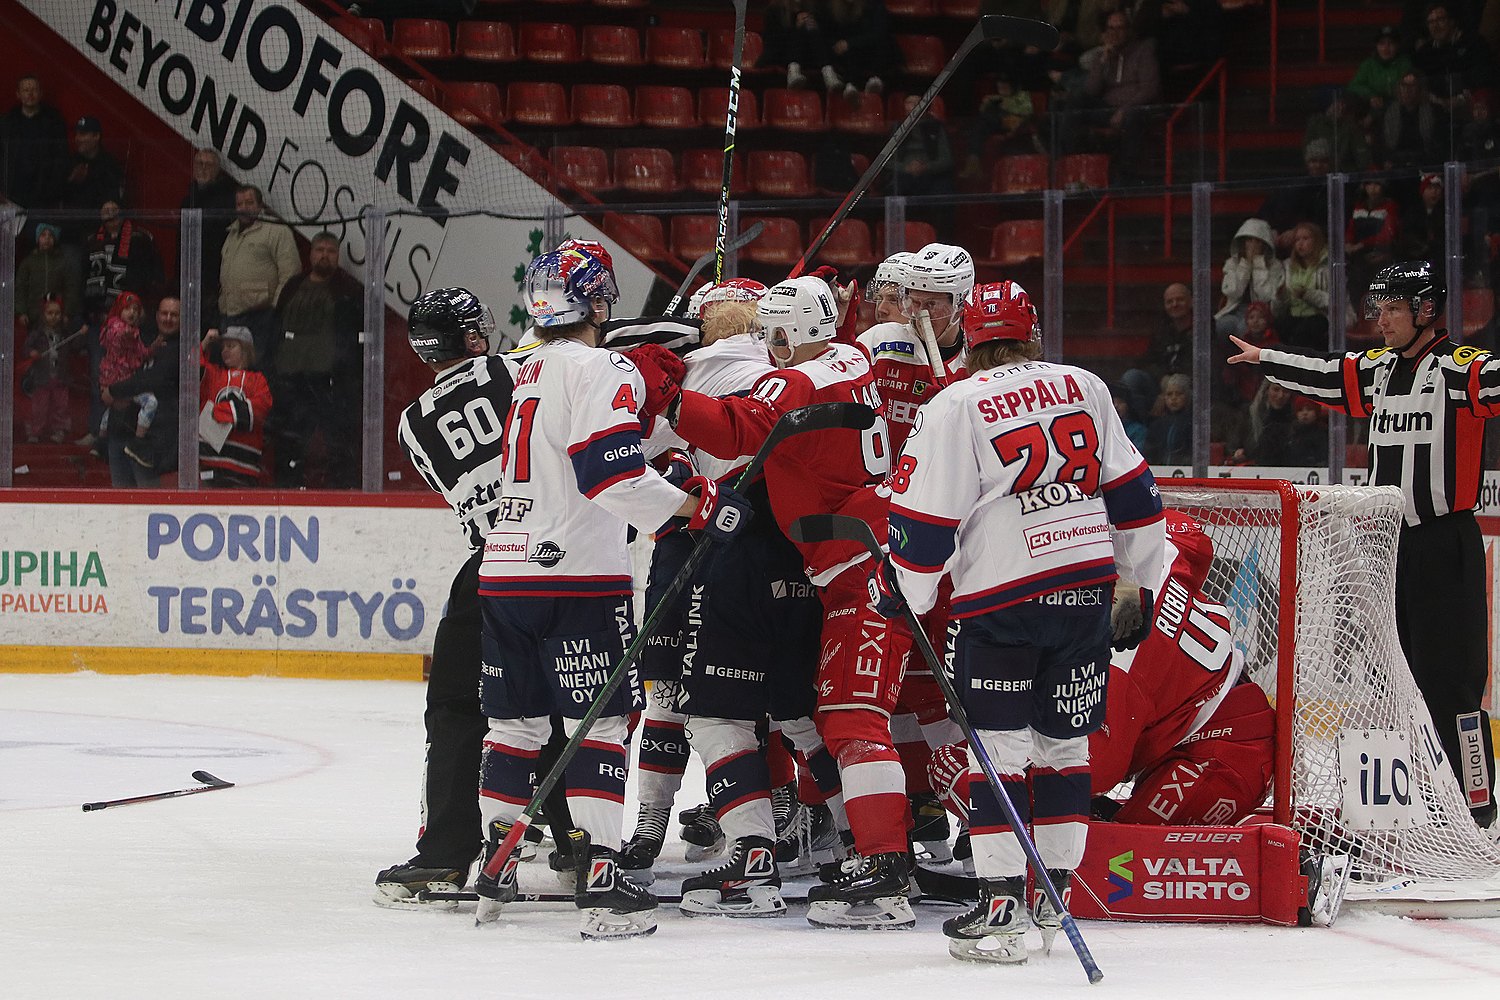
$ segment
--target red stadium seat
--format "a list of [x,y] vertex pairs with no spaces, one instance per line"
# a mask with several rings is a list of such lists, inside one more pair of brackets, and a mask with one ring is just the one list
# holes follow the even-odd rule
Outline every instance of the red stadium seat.
[[1090,153],[1086,154],[1073,154],[1060,158],[1058,165],[1058,185],[1065,190],[1092,189],[1102,189],[1110,187],[1109,174],[1109,155],[1101,153]]
[[485,21],[465,21],[458,23],[456,53],[459,57],[477,61],[492,62],[514,62],[519,58],[514,31],[511,25],[503,22]]
[[679,188],[676,169],[671,152],[663,148],[641,147],[625,147],[614,150],[614,176],[616,185],[620,190],[641,193],[663,193],[676,192]]
[[408,18],[399,18],[394,21],[392,33],[392,49],[397,55],[416,60],[449,58],[452,54],[449,25],[441,20]]
[[583,28],[582,47],[584,58],[595,63],[620,66],[639,66],[643,64],[639,32],[633,27],[614,25],[588,25]]
[[764,91],[762,98],[765,124],[770,127],[803,132],[820,132],[826,130],[821,100],[816,92],[805,90],[793,90],[782,88],[771,88]]
[[791,151],[773,151],[755,150],[747,153],[750,187],[754,192],[775,197],[808,197],[814,193],[807,158],[800,153]]
[[[766,227],[759,237],[740,252],[752,262],[771,265],[789,264],[797,260],[803,251],[801,228],[795,220],[789,218],[773,217],[759,220],[764,222]],[[745,220],[746,225],[757,220]]]
[[[714,68],[728,70],[733,66],[733,29],[711,31],[709,38],[709,62]],[[759,33],[747,30],[741,62],[742,71],[748,72],[755,67],[764,50],[763,38]]]
[[529,177],[545,186],[548,182],[548,172],[547,161],[534,149],[528,146],[508,145],[495,147],[501,155]]
[[549,126],[564,126],[573,123],[568,108],[566,91],[559,83],[513,82],[508,86],[506,103],[511,121],[524,125]]
[[[688,190],[695,193],[716,195],[721,191],[723,166],[723,153],[721,149],[685,149],[681,156],[682,185]],[[743,193],[748,190],[745,173],[745,153],[737,153],[732,162],[732,193]]]
[[1049,158],[1044,154],[1020,154],[997,158],[992,171],[991,190],[996,193],[1016,193],[1039,192],[1047,189],[1049,181]]
[[936,229],[932,224],[920,221],[907,221],[904,226],[905,244],[904,250],[914,251],[924,246],[937,241]]
[[1014,266],[1042,259],[1044,252],[1044,224],[1042,220],[1018,220],[999,223],[993,233],[989,256],[982,263],[1003,266]]
[[[869,224],[860,219],[844,218],[833,231],[816,256],[816,261],[848,266],[865,266],[877,263],[881,256],[877,253]],[[827,219],[817,219],[808,228],[808,246],[822,232],[827,223]]]
[[[728,88],[706,88],[698,92],[698,113],[701,125],[722,130],[725,124],[728,100]],[[761,126],[757,99],[753,91],[743,88],[739,91],[736,130],[757,128]]]
[[633,256],[644,259],[661,259],[667,255],[667,243],[661,217],[652,215],[633,215],[627,216],[610,214],[605,216],[603,227],[605,234]]
[[936,0],[887,0],[886,5],[888,13],[895,16],[910,17],[928,17],[936,15]]
[[583,191],[594,192],[609,190],[612,186],[610,179],[608,154],[601,148],[586,146],[554,146],[549,154],[555,175]]
[[637,124],[631,109],[630,92],[625,86],[614,84],[575,84],[572,91],[572,105],[575,120],[578,124],[599,127],[628,127]]
[[696,128],[697,120],[693,103],[693,92],[684,87],[644,85],[636,87],[637,112],[641,125],[648,127],[681,128]]
[[581,61],[582,55],[576,31],[571,24],[532,22],[522,22],[519,31],[519,48],[524,59],[537,62],[556,63],[572,63]]
[[406,80],[405,83],[414,91],[433,104],[442,107],[443,103],[443,96],[439,89],[437,84],[429,80],[420,78]]
[[658,26],[647,28],[645,45],[647,62],[656,66],[679,69],[704,69],[707,63],[703,36],[697,29]]
[[883,99],[872,95],[859,95],[851,100],[841,95],[830,95],[828,105],[828,124],[835,130],[860,134],[887,135],[889,131]]
[[949,60],[949,54],[940,38],[930,35],[900,35],[895,39],[902,53],[905,71],[908,75],[932,77],[941,72]]
[[488,82],[452,82],[447,85],[450,114],[459,122],[470,127],[480,125],[495,126],[505,121],[504,106],[498,86]]
[[939,11],[944,16],[960,18],[971,20],[978,18],[981,12],[981,0],[937,0]]
[[1473,335],[1490,323],[1494,316],[1495,309],[1494,292],[1488,288],[1473,288],[1462,291],[1462,326],[1465,336]]
[[373,57],[380,58],[388,48],[383,22],[376,18],[339,18],[334,23],[336,28],[358,47]]
[[674,255],[688,261],[692,261],[713,250],[717,234],[717,217],[710,215],[673,216],[670,224],[671,236],[671,248]]

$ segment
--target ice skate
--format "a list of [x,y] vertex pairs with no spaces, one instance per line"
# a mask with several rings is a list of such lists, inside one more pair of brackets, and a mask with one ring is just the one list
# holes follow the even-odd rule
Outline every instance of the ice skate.
[[1338,916],[1351,876],[1351,860],[1348,855],[1340,854],[1312,855],[1306,853],[1301,862],[1301,872],[1307,879],[1307,905],[1299,914],[1299,925],[1332,926]]
[[484,875],[484,869],[510,832],[512,824],[499,820],[491,822],[489,835],[480,857],[480,873],[476,880],[475,889],[479,897],[476,912],[476,924],[493,922],[498,916],[504,904],[514,900],[517,895],[517,869],[520,859],[515,851],[508,857],[498,875],[493,878]]
[[461,891],[467,878],[468,867],[434,866],[417,857],[406,863],[398,864],[382,871],[377,875],[375,892],[372,898],[377,905],[393,908],[424,906],[437,909],[453,909],[457,903],[450,901],[430,901],[422,897],[424,892],[455,893]]
[[973,876],[975,871],[970,835],[967,827],[961,827],[960,831],[954,841],[952,848],[952,858],[960,863],[965,874]]
[[685,916],[712,915],[758,917],[783,915],[786,911],[786,904],[780,893],[781,880],[777,872],[772,841],[759,837],[746,837],[736,841],[728,858],[721,864],[683,882],[680,910]]
[[914,824],[909,835],[912,842],[918,849],[919,856],[924,852],[928,856],[922,859],[933,864],[945,864],[953,860],[953,853],[949,845],[950,829],[946,812],[936,795],[928,792],[909,795],[909,804]]
[[915,918],[908,899],[909,881],[907,856],[902,852],[876,855],[848,864],[842,877],[832,883],[813,886],[809,891],[809,923],[820,927],[866,929],[908,929],[915,926]]
[[[1050,954],[1055,936],[1062,926],[1061,915],[1053,906],[1043,887],[1038,883],[1033,887],[1031,912],[1032,920],[1041,933],[1044,954]],[[1066,870],[1056,870],[1048,869],[1048,875],[1066,907],[1070,906],[1071,886],[1073,872]]]
[[642,804],[639,808],[638,818],[634,833],[625,844],[620,856],[621,867],[631,879],[640,885],[649,886],[655,882],[654,864],[663,846],[671,808],[650,806]]
[[553,850],[549,852],[548,866],[555,874],[562,888],[570,891],[574,889],[576,884],[576,874],[572,840],[572,834],[579,831],[569,830],[561,838],[556,840]]
[[590,843],[589,834],[580,830],[569,831],[573,857],[578,860],[574,902],[581,912],[580,934],[584,940],[610,940],[650,935],[657,929],[656,912],[658,900],[652,893],[636,884],[621,871],[616,852]]
[[944,934],[950,938],[949,954],[962,961],[985,962],[1016,965],[1026,963],[1028,956],[1024,936],[1029,922],[1024,902],[1025,878],[1018,876],[1010,878],[981,880],[980,899],[972,909],[965,914],[946,920],[943,925]]
[[830,863],[836,866],[849,855],[837,829],[831,812],[826,805],[800,806],[793,814],[785,834],[779,837],[776,847],[779,869],[782,876],[788,878],[811,874]]
[[704,804],[679,812],[678,821],[682,825],[681,836],[686,845],[685,860],[690,863],[696,863],[712,859],[722,853],[725,847],[725,837],[710,805]]

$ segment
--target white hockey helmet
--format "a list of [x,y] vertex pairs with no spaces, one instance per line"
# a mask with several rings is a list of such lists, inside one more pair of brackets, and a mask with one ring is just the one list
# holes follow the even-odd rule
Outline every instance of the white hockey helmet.
[[874,275],[866,287],[865,297],[872,300],[876,297],[876,293],[885,286],[892,286],[899,291],[904,286],[907,266],[916,256],[914,252],[901,251],[891,255],[878,265]]
[[708,281],[697,288],[690,296],[685,311],[685,317],[690,318],[700,318],[703,300],[714,286],[713,281]]
[[969,299],[975,283],[975,273],[973,260],[969,252],[957,246],[932,242],[920,249],[906,265],[903,288],[951,295],[955,319],[962,304]]
[[837,306],[827,282],[817,277],[801,276],[783,281],[772,287],[760,300],[757,307],[757,320],[771,359],[778,367],[787,367],[798,348],[806,344],[833,341],[837,331]]
[[709,283],[694,294],[698,301],[698,314],[700,318],[708,308],[719,303],[732,302],[758,302],[767,293],[767,287],[761,282],[746,278],[730,278],[718,283]]

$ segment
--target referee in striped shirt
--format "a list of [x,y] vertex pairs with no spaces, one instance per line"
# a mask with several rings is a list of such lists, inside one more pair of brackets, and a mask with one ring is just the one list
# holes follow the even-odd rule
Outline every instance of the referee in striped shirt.
[[1473,510],[1478,506],[1485,420],[1500,413],[1500,361],[1485,350],[1453,344],[1434,324],[1445,306],[1446,290],[1434,267],[1426,261],[1395,263],[1378,272],[1366,295],[1365,316],[1375,321],[1386,347],[1365,352],[1320,357],[1257,347],[1231,336],[1240,351],[1229,363],[1260,363],[1268,379],[1351,416],[1370,419],[1369,482],[1400,487],[1406,500],[1396,564],[1396,609],[1399,640],[1476,823],[1487,828],[1495,822],[1493,753],[1489,719],[1481,704],[1488,676],[1488,653],[1485,552]]

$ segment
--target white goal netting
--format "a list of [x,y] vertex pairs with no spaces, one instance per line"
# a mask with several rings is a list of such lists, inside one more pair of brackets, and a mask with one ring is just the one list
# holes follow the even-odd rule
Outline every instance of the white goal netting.
[[1400,491],[1389,487],[1306,487],[1271,481],[1165,481],[1161,484],[1164,504],[1203,521],[1216,547],[1208,595],[1230,608],[1236,640],[1244,648],[1249,676],[1264,688],[1277,710],[1278,755],[1273,800],[1274,819],[1297,828],[1309,849],[1351,855],[1356,881],[1349,894],[1396,893],[1422,898],[1453,896],[1500,899],[1500,852],[1472,822],[1465,799],[1446,761],[1398,642],[1394,606],[1396,549],[1403,507]]

